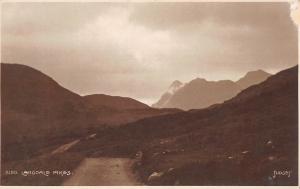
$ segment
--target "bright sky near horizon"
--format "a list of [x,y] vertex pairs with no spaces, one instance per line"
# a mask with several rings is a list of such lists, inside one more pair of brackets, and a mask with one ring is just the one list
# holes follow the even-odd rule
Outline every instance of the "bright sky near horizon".
[[[152,105],[175,79],[186,82],[198,77],[214,80],[228,79],[236,80],[249,71],[261,69],[273,73],[297,64],[298,60],[298,47],[297,28],[291,18],[290,10],[296,9],[297,5],[283,2],[270,3],[125,3],[6,3],[2,4],[1,46],[2,62],[23,64],[31,66],[49,75],[63,86],[82,95],[97,93],[130,97]],[[292,14],[294,19],[300,14]]]

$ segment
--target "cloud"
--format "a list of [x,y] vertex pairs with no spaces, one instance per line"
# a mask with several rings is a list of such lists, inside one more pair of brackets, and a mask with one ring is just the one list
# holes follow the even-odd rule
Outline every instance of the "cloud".
[[279,26],[285,26],[289,25],[291,21],[286,19],[289,14],[289,4],[286,2],[279,2],[275,3],[269,2],[261,3],[249,2],[240,2],[224,3],[208,2],[178,3],[174,2],[172,3],[145,3],[137,4],[135,10],[131,16],[131,20],[137,23],[145,25],[154,29],[166,29],[184,27],[191,25],[200,24],[208,20],[214,22],[224,25],[239,25],[241,26],[246,25],[264,28],[271,28]]
[[291,14],[290,14],[292,19],[297,26],[300,24],[300,16],[299,1],[297,0],[293,1],[290,4]]
[[[157,3],[139,4],[135,11],[131,16],[131,20],[138,24],[144,25],[154,30],[166,30],[175,32],[181,38],[181,42],[185,43],[193,49],[198,49],[186,54],[193,54],[193,58],[198,58],[198,63],[194,60],[198,66],[193,68],[204,75],[221,67],[224,73],[236,72],[235,77],[240,73],[259,68],[270,70],[279,70],[297,64],[297,29],[289,18],[290,12],[288,3],[282,2],[277,3],[177,3]],[[203,66],[208,68],[203,70]]]
[[[55,78],[64,86],[82,94],[97,93],[104,93],[116,95],[130,96],[136,98],[149,98],[153,95],[148,93],[146,87],[151,87],[155,89],[155,85],[150,82],[160,82],[157,80],[164,80],[155,73],[163,67],[162,57],[169,56],[169,52],[175,49],[176,44],[174,44],[167,31],[158,31],[154,32],[143,26],[135,25],[129,22],[130,9],[122,7],[116,6],[105,9],[105,13],[100,14],[82,25],[82,27],[78,27],[82,21],[75,27],[67,21],[66,29],[48,31],[44,32],[42,24],[50,26],[51,24],[43,22],[35,18],[28,17],[23,20],[29,20],[37,26],[30,32],[18,32],[23,30],[24,25],[15,25],[14,33],[7,30],[3,33],[2,53],[5,62],[15,62],[27,64],[41,70]],[[39,12],[31,13],[31,15],[36,15],[43,14],[50,16],[55,11],[59,11],[55,8],[46,6],[48,11],[47,14]],[[22,7],[18,5],[18,10],[15,6],[13,12],[20,11]],[[74,11],[70,7],[66,6],[70,12]],[[63,23],[54,23],[58,27]],[[34,10],[38,7],[34,6]]]
[[236,79],[250,70],[260,69],[275,72],[290,66],[297,64],[297,30],[290,18],[288,3],[4,3],[2,9],[2,62],[17,62],[34,67],[48,74],[64,86],[80,94],[101,93],[114,95],[129,96],[147,102],[154,102],[173,80],[181,80],[185,82],[197,77],[204,77],[210,80],[229,79]]
[[[146,69],[157,69],[161,64],[159,58],[163,56],[167,53],[175,49],[176,45],[172,39],[168,31],[153,31],[143,26],[139,25],[132,24],[129,20],[130,13],[130,9],[119,8],[115,8],[107,12],[107,14],[100,16],[93,22],[88,25],[82,30],[77,33],[78,38],[80,38],[88,45],[96,42],[105,46],[111,45],[117,48],[122,51],[132,55],[136,62],[141,65]],[[85,38],[90,35],[89,39]],[[82,39],[80,36],[84,36]],[[123,64],[127,63],[125,61]]]
[[34,35],[42,33],[69,32],[76,30],[81,27],[84,27],[86,23],[92,21],[100,15],[105,13],[112,5],[114,7],[122,5],[107,3],[71,3],[67,3],[59,2],[61,3],[49,2],[44,3],[40,2],[33,2],[31,3],[27,2],[11,3],[5,2],[7,3],[2,3],[2,29],[4,33],[9,33],[19,35]]

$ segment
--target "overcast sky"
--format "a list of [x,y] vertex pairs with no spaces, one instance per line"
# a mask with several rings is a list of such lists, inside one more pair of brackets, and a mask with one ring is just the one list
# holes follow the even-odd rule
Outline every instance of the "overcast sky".
[[228,79],[236,80],[248,71],[260,69],[273,73],[297,64],[297,29],[290,17],[290,5],[286,3],[3,3],[2,8],[2,53],[2,62],[26,64],[35,68],[49,75],[63,86],[82,95],[87,94],[99,93],[131,97],[149,104],[157,100],[174,80],[186,82],[198,77],[214,80]]

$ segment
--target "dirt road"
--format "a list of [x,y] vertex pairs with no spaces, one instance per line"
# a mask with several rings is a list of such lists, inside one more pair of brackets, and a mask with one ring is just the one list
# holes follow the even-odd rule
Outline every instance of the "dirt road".
[[66,186],[71,185],[76,185],[80,186],[84,185],[91,186],[97,186],[97,185],[101,186],[107,185],[105,186],[116,185],[143,185],[138,182],[131,170],[130,167],[132,163],[132,160],[125,158],[86,158],[79,166],[74,172],[72,176],[62,184]]

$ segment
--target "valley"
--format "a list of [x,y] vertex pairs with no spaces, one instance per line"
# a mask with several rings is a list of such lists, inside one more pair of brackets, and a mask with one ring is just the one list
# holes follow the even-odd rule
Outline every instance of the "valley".
[[[83,97],[65,89],[49,77],[38,71],[21,65],[7,64],[1,64],[2,94],[2,175],[1,180],[3,185],[189,185],[297,185],[298,179],[298,65],[280,72],[259,83],[246,88],[230,99],[212,105],[206,108],[185,111],[178,109],[159,109],[153,108],[132,99],[102,95],[96,95],[92,97]],[[63,170],[72,172],[72,175],[62,176],[57,175],[46,177],[41,175],[35,176],[9,175],[5,174],[5,170],[15,170],[19,172],[26,170]],[[272,177],[275,171],[291,171],[290,177],[284,176]],[[15,79],[22,77],[22,81]]]

